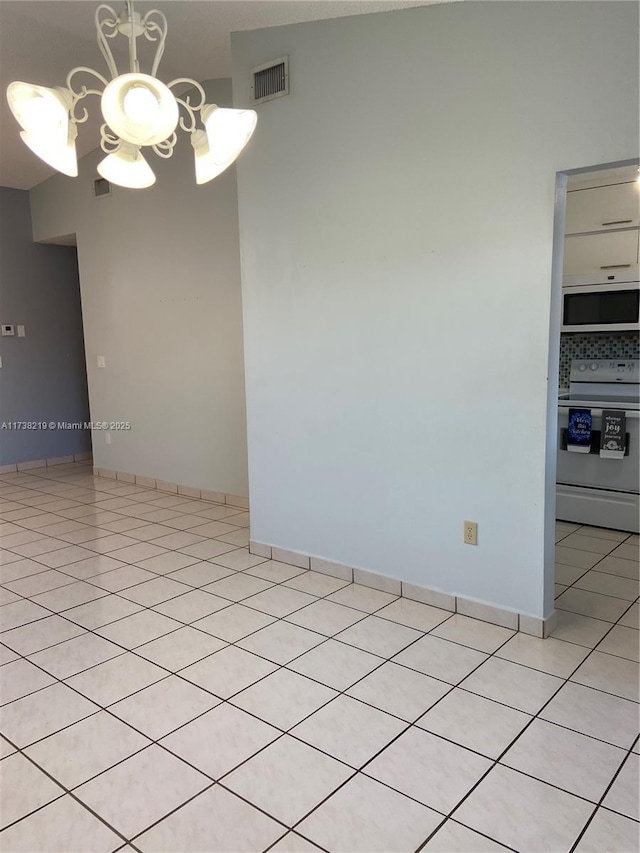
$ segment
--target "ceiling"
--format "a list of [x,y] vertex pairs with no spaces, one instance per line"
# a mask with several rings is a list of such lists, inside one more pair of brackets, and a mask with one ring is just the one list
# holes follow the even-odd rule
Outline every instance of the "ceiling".
[[[153,2],[136,2],[136,11],[144,12],[157,7],[166,14],[169,26],[166,47],[158,75],[165,81],[184,76],[200,80],[229,77],[231,73],[230,32],[424,5],[441,0],[157,0]],[[104,63],[95,40],[94,15],[99,0],[3,0],[0,4],[0,88],[4,91],[10,81],[19,80],[49,86],[64,85],[67,73],[75,66],[86,65],[106,74]],[[2,94],[0,101],[0,186],[29,189],[48,178],[54,171],[29,151],[19,138],[19,129]],[[91,119],[79,126],[77,149],[79,158],[96,147],[101,119],[99,111],[90,104]],[[127,48],[125,39],[115,39],[111,47],[122,71]],[[143,45],[140,49],[142,71],[149,70],[144,64],[146,56]],[[111,3],[118,14],[125,6],[121,0]]]

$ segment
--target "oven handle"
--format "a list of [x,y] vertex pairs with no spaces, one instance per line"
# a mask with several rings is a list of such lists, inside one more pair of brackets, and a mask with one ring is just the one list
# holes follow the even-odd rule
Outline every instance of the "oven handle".
[[[640,411],[636,410],[625,410],[624,413],[627,419],[640,419]],[[579,407],[573,406],[570,407],[566,406],[558,406],[558,414],[568,414],[571,407],[572,408],[589,408],[580,406]],[[600,408],[591,408],[590,410],[593,417],[601,417],[603,410]],[[621,411],[623,410],[608,410],[606,411]]]

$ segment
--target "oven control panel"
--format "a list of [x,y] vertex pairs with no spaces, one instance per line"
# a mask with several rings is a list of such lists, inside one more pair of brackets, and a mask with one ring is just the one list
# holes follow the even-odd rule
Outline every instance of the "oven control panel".
[[640,360],[636,359],[602,360],[573,360],[569,379],[573,382],[615,382],[636,383],[640,381]]

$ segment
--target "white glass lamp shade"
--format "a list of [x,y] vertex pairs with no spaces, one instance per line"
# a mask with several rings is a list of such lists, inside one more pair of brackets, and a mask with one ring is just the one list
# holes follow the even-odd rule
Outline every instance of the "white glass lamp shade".
[[205,105],[202,110],[202,120],[205,126],[211,157],[215,163],[226,168],[237,158],[253,134],[257,123],[257,113],[252,110],[247,110],[220,108],[215,105]]
[[211,155],[210,148],[207,138],[207,133],[200,129],[191,134],[191,143],[194,149],[195,161],[196,184],[201,185],[207,183],[223,172],[233,161],[221,164],[216,163]]
[[69,108],[71,104],[71,98],[69,92],[61,87],[50,88],[17,81],[11,83],[7,88],[7,98],[11,111],[23,130],[32,137],[35,135],[63,141],[67,139],[69,130]]
[[101,106],[104,119],[113,132],[122,139],[136,146],[148,146],[157,144],[170,137],[177,125],[179,117],[178,105],[175,98],[167,86],[157,79],[149,75],[138,73],[129,73],[118,76],[107,85],[101,99]]
[[46,163],[62,173],[75,178],[78,174],[76,147],[77,127],[70,123],[66,140],[60,139],[53,135],[51,136],[44,132],[39,133],[22,131],[20,135],[25,144],[39,157]]
[[98,174],[111,183],[128,188],[137,189],[150,187],[154,184],[156,179],[152,170],[141,153],[138,147],[127,143],[122,143],[119,149],[102,160],[97,167]]

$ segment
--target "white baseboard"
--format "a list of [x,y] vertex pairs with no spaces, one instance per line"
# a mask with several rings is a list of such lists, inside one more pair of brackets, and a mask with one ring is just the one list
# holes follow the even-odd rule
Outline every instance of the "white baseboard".
[[489,603],[477,601],[408,583],[382,574],[333,562],[326,559],[288,550],[250,539],[249,549],[252,554],[275,560],[374,588],[442,609],[542,638],[546,638],[556,628],[557,618],[555,610],[548,618],[544,619],[499,607]]
[[127,472],[123,472],[94,467],[94,475],[131,484],[139,485],[145,488],[159,491],[232,506],[242,509],[249,510],[249,499],[241,496],[201,489],[187,485],[169,482]]

